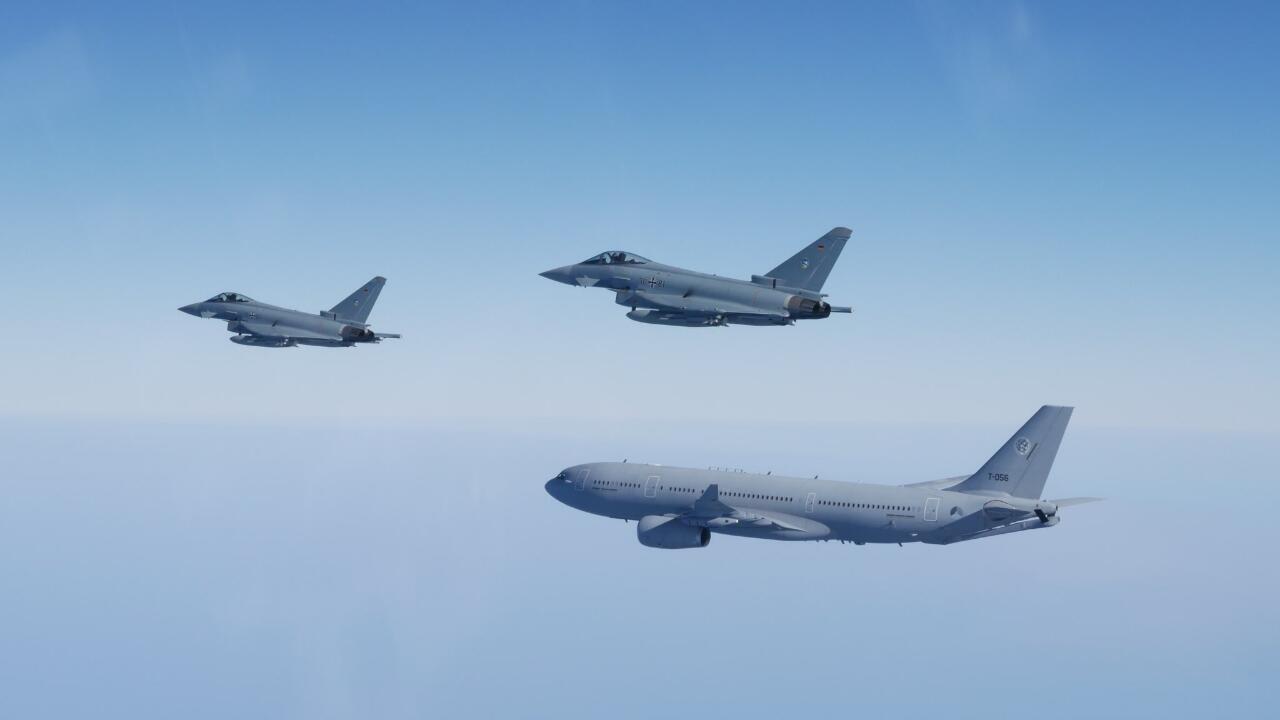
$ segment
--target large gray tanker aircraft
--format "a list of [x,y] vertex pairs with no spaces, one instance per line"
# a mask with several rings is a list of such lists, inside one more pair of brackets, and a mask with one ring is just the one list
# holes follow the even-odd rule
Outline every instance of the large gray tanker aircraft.
[[540,273],[543,277],[570,285],[605,288],[616,292],[616,303],[631,308],[626,317],[644,323],[692,327],[723,326],[732,324],[766,326],[791,325],[797,320],[822,319],[833,313],[851,313],[852,308],[834,307],[825,301],[821,289],[851,234],[849,229],[838,226],[765,275],[754,275],[747,281],[706,274],[658,263],[625,251],[608,251],[581,262]]
[[224,292],[205,301],[183,306],[179,310],[197,317],[219,319],[227,322],[227,330],[235,334],[229,340],[241,345],[261,347],[291,347],[301,345],[333,347],[349,347],[356,344],[375,343],[388,338],[400,338],[399,334],[374,333],[367,323],[368,317],[387,279],[379,276],[372,279],[328,311],[313,314],[262,303],[235,292]]
[[1043,406],[974,474],[901,486],[861,484],[717,470],[688,469],[631,463],[593,463],[569,467],[545,484],[547,492],[566,505],[596,515],[637,521],[638,540],[645,546],[668,549],[705,547],[712,532],[773,540],[838,540],[859,544],[916,542],[946,544],[1057,525],[1059,508],[1092,501],[1098,498],[1039,499],[1072,412],[1070,407]]

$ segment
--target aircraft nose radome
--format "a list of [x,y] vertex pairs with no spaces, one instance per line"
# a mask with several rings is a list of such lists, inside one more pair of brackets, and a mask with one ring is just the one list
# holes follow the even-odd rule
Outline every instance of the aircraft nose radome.
[[570,272],[568,267],[560,267],[540,273],[541,276],[554,281],[569,284],[573,283],[572,273]]
[[195,304],[191,304],[177,308],[182,312],[195,316],[199,316],[199,311]]
[[546,483],[544,487],[548,494],[558,499],[558,485],[563,484],[563,481],[558,478],[553,478]]

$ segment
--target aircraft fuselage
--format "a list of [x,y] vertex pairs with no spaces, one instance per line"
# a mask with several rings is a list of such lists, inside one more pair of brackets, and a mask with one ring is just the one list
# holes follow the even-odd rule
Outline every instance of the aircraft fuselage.
[[831,306],[822,300],[820,294],[782,287],[769,278],[748,281],[712,275],[651,262],[634,265],[598,265],[580,264],[549,271],[543,275],[569,284],[613,290],[616,294],[615,303],[632,308],[627,317],[641,322],[697,325],[720,324],[785,325],[798,320],[827,318],[831,313]]
[[[546,484],[547,491],[560,502],[585,512],[618,519],[639,520],[647,516],[680,516],[688,514],[711,484],[718,485],[720,501],[744,514],[743,520],[709,530],[725,534],[780,540],[833,540],[860,543],[944,543],[1036,516],[1037,507],[1049,518],[1057,514],[1052,503],[995,495],[987,496],[921,487],[850,483],[731,471],[694,469],[632,463],[592,463],[569,467]],[[778,527],[778,523],[750,522],[753,513],[791,527]],[[1024,529],[1044,526],[1038,522]]]
[[[184,312],[199,317],[227,321],[227,331],[237,334],[231,339],[239,344],[268,347],[283,347],[297,344],[304,345],[341,347],[363,342],[378,342],[377,338],[364,325],[257,302],[218,302],[204,301],[179,308]],[[279,337],[259,334],[264,328],[279,333]]]

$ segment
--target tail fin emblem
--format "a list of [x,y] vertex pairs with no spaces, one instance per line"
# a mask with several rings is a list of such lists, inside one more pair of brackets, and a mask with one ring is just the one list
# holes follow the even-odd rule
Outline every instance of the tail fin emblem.
[[1025,437],[1020,437],[1015,442],[1014,450],[1021,456],[1026,456],[1030,451],[1032,447],[1032,443]]

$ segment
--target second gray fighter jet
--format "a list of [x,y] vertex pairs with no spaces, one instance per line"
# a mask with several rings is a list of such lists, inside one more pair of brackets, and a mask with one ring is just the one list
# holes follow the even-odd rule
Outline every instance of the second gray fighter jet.
[[834,313],[851,313],[852,308],[830,306],[821,290],[852,231],[838,226],[763,276],[754,274],[750,281],[721,277],[658,263],[625,251],[609,251],[578,263],[543,272],[541,276],[570,285],[605,288],[616,292],[616,303],[631,308],[626,317],[640,322],[691,327],[723,326],[732,324],[765,326],[792,325],[796,320],[823,319]]
[[384,277],[375,277],[328,311],[313,314],[262,303],[236,292],[224,292],[205,301],[183,306],[179,310],[197,317],[219,319],[227,322],[227,330],[235,334],[229,340],[241,345],[261,347],[291,347],[302,345],[333,347],[350,347],[356,344],[375,343],[388,338],[400,338],[399,334],[374,333],[366,321],[386,281]]

